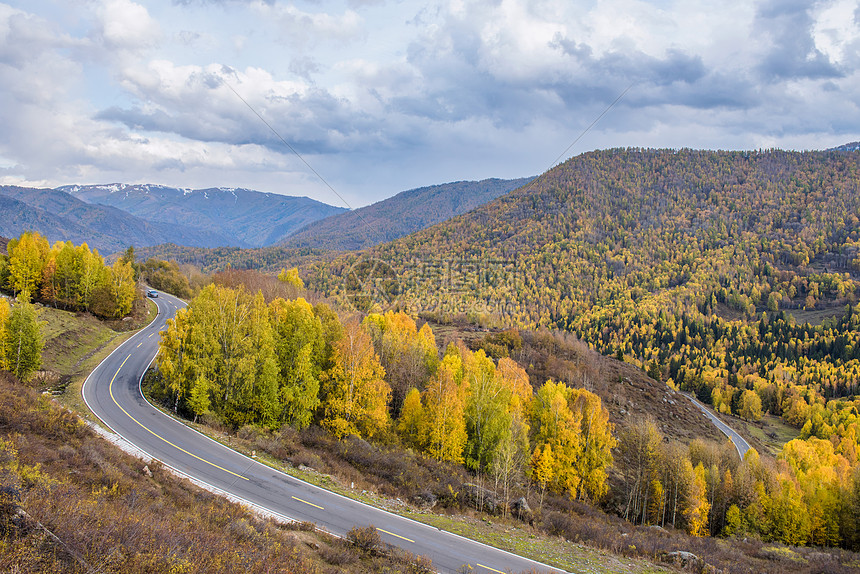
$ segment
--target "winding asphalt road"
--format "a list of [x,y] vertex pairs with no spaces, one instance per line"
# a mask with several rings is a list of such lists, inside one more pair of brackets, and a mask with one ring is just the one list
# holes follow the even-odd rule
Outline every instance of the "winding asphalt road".
[[159,334],[166,322],[185,302],[160,292],[156,302],[159,312],[154,321],[119,347],[94,370],[83,385],[83,397],[92,412],[112,430],[153,458],[182,473],[244,501],[291,520],[312,522],[332,534],[343,536],[354,526],[375,525],[384,541],[430,559],[438,572],[456,572],[469,564],[479,574],[527,571],[556,572],[560,570],[467,539],[358,502],[309,484],[264,465],[210,439],[156,409],[140,393],[140,380],[157,352]]
[[684,393],[711,421],[716,427],[732,441],[736,448],[742,461],[747,451],[751,448],[747,441],[739,434],[723,422],[703,404],[694,397],[688,394]]

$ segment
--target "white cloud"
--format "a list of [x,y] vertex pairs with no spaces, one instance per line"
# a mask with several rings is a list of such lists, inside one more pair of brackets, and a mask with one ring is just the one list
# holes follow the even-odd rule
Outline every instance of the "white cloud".
[[321,43],[347,43],[365,38],[367,32],[362,18],[355,10],[348,9],[337,15],[323,11],[307,11],[301,10],[291,3],[272,3],[260,1],[253,4],[254,8],[259,14],[262,22],[273,22],[277,28],[280,40],[290,46],[302,49],[311,48]]
[[543,170],[631,82],[632,90],[573,151],[624,145],[730,148],[782,145],[809,149],[860,139],[860,113],[854,96],[860,88],[860,36],[855,1],[833,0],[815,3],[781,0],[709,2],[705,0],[497,0],[434,0],[418,8],[411,3],[355,0],[192,0],[169,3],[146,0],[83,0],[67,4],[34,0],[22,9],[0,3],[0,159],[0,177],[4,181],[151,181],[181,186],[234,185],[304,193],[335,202],[225,82],[354,203],[360,205],[405,188],[466,178],[524,176]]
[[150,17],[147,8],[130,0],[106,0],[96,9],[101,25],[101,34],[108,49],[115,49],[135,51],[151,47],[158,42],[160,35],[160,25]]
[[814,17],[813,35],[816,48],[826,55],[833,61],[840,64],[852,64],[857,62],[860,55],[860,23],[855,16],[858,10],[858,4],[852,0],[837,0],[832,2],[822,3],[816,6]]

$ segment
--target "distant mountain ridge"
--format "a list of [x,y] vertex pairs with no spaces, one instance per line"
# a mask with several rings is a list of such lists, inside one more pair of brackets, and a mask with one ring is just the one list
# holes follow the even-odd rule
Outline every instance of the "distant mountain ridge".
[[462,181],[412,189],[365,207],[332,216],[304,227],[282,241],[280,245],[287,247],[304,248],[308,247],[336,250],[354,250],[372,247],[407,235],[469,211],[525,185],[534,178],[506,180],[493,178],[477,181]]
[[25,231],[37,231],[52,241],[69,239],[75,243],[85,242],[105,254],[123,250],[130,245],[139,246],[171,242],[207,246],[216,246],[231,240],[228,236],[214,231],[195,229],[180,226],[149,222],[112,207],[88,204],[64,192],[52,189],[41,189],[12,186],[0,186],[0,211],[4,214],[0,222],[0,236],[16,237]]
[[78,243],[84,242],[106,254],[121,251],[131,245],[140,248],[169,244],[191,248],[243,248],[266,247],[350,250],[366,248],[396,239],[466,212],[528,183],[531,177],[511,180],[493,179],[454,182],[409,190],[369,206],[352,211],[328,205],[306,197],[293,197],[238,188],[191,189],[148,184],[66,185],[51,190],[0,185],[0,208],[4,216],[0,222],[0,235],[16,237],[25,231],[37,231],[52,241],[69,240]]
[[113,207],[149,221],[198,229],[216,229],[231,240],[220,246],[253,247],[273,245],[299,229],[315,221],[346,211],[345,208],[336,207],[305,197],[296,197],[256,191],[242,188],[220,188],[192,189],[146,184],[127,184],[115,183],[106,185],[70,185],[56,188],[88,203]]

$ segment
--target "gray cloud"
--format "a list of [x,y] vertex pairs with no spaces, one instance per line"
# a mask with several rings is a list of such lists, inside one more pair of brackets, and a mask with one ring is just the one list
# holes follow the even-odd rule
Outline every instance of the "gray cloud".
[[826,55],[816,48],[812,35],[813,20],[810,11],[813,5],[803,0],[769,0],[760,5],[756,18],[756,31],[769,40],[769,49],[759,64],[758,69],[765,79],[772,81],[793,78],[828,79],[842,77],[843,73]]

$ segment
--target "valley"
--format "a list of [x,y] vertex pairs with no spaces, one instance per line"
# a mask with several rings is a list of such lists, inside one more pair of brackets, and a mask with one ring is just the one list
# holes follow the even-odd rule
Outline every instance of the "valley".
[[854,0],[803,2],[530,1],[98,0],[79,2],[0,0],[0,535],[0,573],[561,574],[845,574],[860,572],[860,75],[860,13]]

